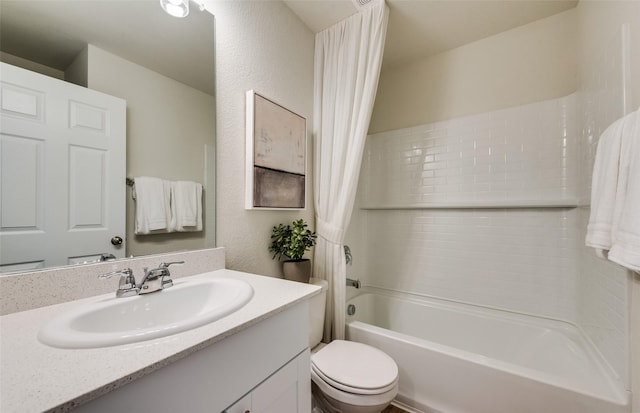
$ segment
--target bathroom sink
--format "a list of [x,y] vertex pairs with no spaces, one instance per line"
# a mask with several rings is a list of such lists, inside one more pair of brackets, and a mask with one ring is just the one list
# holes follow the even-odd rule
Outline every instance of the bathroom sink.
[[123,298],[109,297],[99,297],[74,309],[55,317],[40,330],[38,337],[41,342],[54,347],[65,348],[93,348],[132,343],[170,335],[192,329],[220,319],[240,309],[253,298],[253,287],[244,281],[228,278],[216,278],[184,281],[174,281],[174,286],[154,293]]

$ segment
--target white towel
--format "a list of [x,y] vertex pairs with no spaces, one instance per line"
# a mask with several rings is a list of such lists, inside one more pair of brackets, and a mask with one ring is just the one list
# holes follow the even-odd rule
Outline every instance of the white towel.
[[612,244],[611,238],[615,209],[620,206],[616,202],[616,194],[618,189],[619,163],[621,152],[622,132],[625,120],[619,119],[607,128],[602,134],[598,144],[592,178],[591,205],[591,212],[587,230],[586,245],[592,247],[603,250],[609,250]]
[[631,269],[640,270],[640,111],[628,115],[609,126],[601,136],[598,145],[592,180],[591,213],[587,230],[585,245],[596,248],[598,257],[607,258]]
[[170,212],[170,191],[171,187],[170,182],[156,178],[148,177],[136,177],[132,191],[133,198],[136,202],[135,225],[134,234],[148,234],[152,231],[162,230],[171,231],[170,224],[171,215]]
[[621,173],[622,193],[620,197],[622,205],[618,219],[614,221],[614,229],[613,244],[607,256],[610,260],[635,271],[640,271],[640,110],[633,115],[623,131],[623,141],[621,159]]
[[171,189],[171,222],[172,226],[175,230],[180,232],[197,231],[202,231],[202,185],[195,182],[183,181],[172,182]]

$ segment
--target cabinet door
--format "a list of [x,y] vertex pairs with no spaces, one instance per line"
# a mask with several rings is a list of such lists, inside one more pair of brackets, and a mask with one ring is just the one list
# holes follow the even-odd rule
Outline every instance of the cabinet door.
[[301,384],[298,379],[298,372],[297,359],[294,359],[256,388],[252,393],[252,413],[280,413],[289,412],[294,413],[298,412],[298,388]]
[[311,406],[309,349],[307,349],[268,378],[244,397],[227,409],[223,413],[309,413]]
[[223,413],[251,413],[251,392],[244,397],[222,412]]

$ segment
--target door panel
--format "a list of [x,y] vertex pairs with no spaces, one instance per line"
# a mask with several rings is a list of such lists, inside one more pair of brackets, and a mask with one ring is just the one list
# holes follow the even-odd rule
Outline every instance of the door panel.
[[70,173],[69,198],[69,206],[70,230],[85,228],[105,228],[104,211],[106,202],[104,185],[106,180],[105,174],[106,170],[106,150],[87,148],[70,145],[69,168]]
[[17,85],[3,82],[2,87],[2,98],[0,106],[0,110],[3,115],[11,116],[37,122],[43,122],[44,118],[44,92],[33,90],[25,87],[21,87]]
[[0,138],[0,171],[1,205],[0,230],[6,231],[29,230],[33,231],[42,229],[43,205],[41,193],[42,181],[42,141],[16,136],[3,135]]
[[70,118],[69,127],[72,129],[76,129],[94,132],[107,136],[109,133],[108,129],[109,121],[109,112],[103,108],[95,107],[80,102],[70,101]]

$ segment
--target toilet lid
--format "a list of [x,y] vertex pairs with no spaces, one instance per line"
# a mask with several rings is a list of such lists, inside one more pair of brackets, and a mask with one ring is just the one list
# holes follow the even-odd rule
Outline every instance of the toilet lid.
[[312,357],[312,369],[327,382],[337,388],[354,393],[377,393],[386,391],[395,385],[398,375],[398,369],[394,360],[383,352],[375,348],[361,343],[341,340],[335,340],[316,353]]

